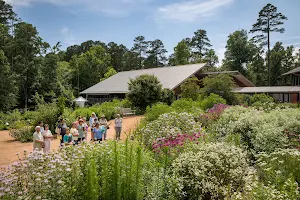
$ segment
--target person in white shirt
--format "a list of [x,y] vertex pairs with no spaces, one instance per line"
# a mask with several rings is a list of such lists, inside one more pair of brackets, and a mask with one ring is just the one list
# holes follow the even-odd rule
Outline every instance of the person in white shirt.
[[103,139],[106,140],[107,135],[107,131],[108,123],[105,117],[105,115],[102,115],[98,122],[99,122],[99,125],[102,126],[102,125],[105,126],[105,130],[103,134]]
[[35,131],[33,135],[33,150],[36,150],[41,151],[43,147],[44,143],[44,139],[42,134],[41,132],[41,128],[40,126],[36,126]]
[[122,117],[121,119],[120,114],[117,114],[117,117],[115,119],[115,126],[116,136],[116,140],[120,140],[121,133],[122,127]]
[[44,140],[44,153],[49,153],[51,148],[51,141],[53,138],[53,136],[50,130],[49,131],[49,126],[47,123],[45,126],[45,129],[43,133],[42,133]]

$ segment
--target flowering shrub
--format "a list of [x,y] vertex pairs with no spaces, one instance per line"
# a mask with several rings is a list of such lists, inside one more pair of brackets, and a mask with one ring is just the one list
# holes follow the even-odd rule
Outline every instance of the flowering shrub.
[[245,187],[246,179],[250,171],[250,169],[247,162],[246,153],[240,148],[222,143],[213,143],[209,144],[204,144],[195,146],[194,151],[191,151],[183,153],[173,162],[172,166],[173,176],[177,183],[177,188],[175,188],[176,194],[178,195],[178,199],[223,199],[227,196],[230,196],[234,193],[241,190]]
[[163,161],[165,166],[169,165],[173,159],[177,158],[180,153],[185,149],[185,145],[189,143],[193,143],[198,144],[199,139],[204,137],[205,135],[200,133],[196,133],[191,135],[189,134],[179,134],[175,136],[171,136],[164,138],[159,138],[155,141],[154,141],[152,145],[152,149],[155,153],[159,160]]
[[175,110],[171,107],[165,104],[161,103],[158,103],[150,107],[149,106],[146,108],[145,119],[148,123],[149,122],[156,120],[161,114],[168,113],[173,111]]
[[205,114],[201,114],[200,117],[200,121],[202,124],[202,126],[207,126],[212,122],[218,119],[222,113],[225,109],[229,108],[229,106],[225,104],[215,104],[212,108],[208,109],[208,110]]
[[263,111],[259,111],[252,108],[247,108],[233,107],[225,110],[221,115],[220,119],[210,127],[212,131],[217,132],[221,137],[232,134],[241,134],[241,143],[245,144],[248,148],[253,150],[256,152],[264,151],[267,152],[271,152],[278,148],[283,148],[296,147],[295,143],[293,143],[291,138],[287,137],[285,130],[289,130],[295,133],[299,133],[300,131],[298,127],[300,126],[300,112],[296,109],[278,109],[267,112]]
[[33,137],[33,127],[29,126],[25,126],[23,127],[18,129],[14,129],[10,130],[9,135],[17,140],[21,141],[22,142],[27,142],[32,141]]
[[136,135],[140,141],[142,141],[146,146],[150,147],[154,141],[158,138],[165,138],[171,136],[175,136],[178,134],[182,133],[191,134],[199,132],[201,129],[201,125],[195,121],[193,115],[186,113],[180,113],[172,112],[170,113],[162,114],[158,119],[154,121],[149,123],[144,127],[140,130],[136,132]]
[[24,161],[15,163],[11,168],[1,172],[0,177],[0,199],[75,199],[143,199],[147,194],[152,192],[150,189],[152,184],[153,176],[152,174],[155,162],[152,158],[150,153],[142,149],[138,144],[131,142],[109,142],[107,143],[97,144],[93,145],[89,144],[76,147],[69,147],[61,149],[58,153],[44,154],[37,152],[30,154]]
[[263,153],[258,154],[257,157],[258,157],[257,164],[259,171],[261,179],[266,183],[272,183],[278,187],[276,188],[282,190],[286,182],[289,178],[297,183],[300,183],[300,151],[293,149],[279,149],[269,154]]

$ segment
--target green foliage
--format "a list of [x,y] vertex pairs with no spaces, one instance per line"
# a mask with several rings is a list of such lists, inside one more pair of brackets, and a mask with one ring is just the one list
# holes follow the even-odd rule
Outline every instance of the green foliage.
[[203,86],[205,86],[201,89],[201,93],[206,96],[208,96],[212,93],[216,94],[220,96],[225,99],[228,104],[232,104],[234,101],[234,96],[232,92],[232,90],[235,85],[232,77],[228,75],[224,74],[220,74],[216,76],[209,76],[203,79]]
[[106,70],[108,71],[104,74],[104,78],[101,78],[100,81],[105,81],[103,80],[107,79],[112,76],[116,74],[117,74],[117,72],[114,68],[110,67]]
[[211,93],[208,97],[204,98],[202,102],[201,103],[201,107],[204,111],[205,110],[212,108],[215,104],[226,104],[226,100],[219,96],[219,95]]
[[166,105],[171,105],[175,100],[175,95],[173,91],[169,89],[165,88],[162,90],[162,93],[161,102],[168,104]]
[[161,115],[155,120],[149,123],[144,127],[139,130],[137,130],[135,134],[142,143],[148,147],[150,147],[154,141],[158,138],[161,138],[169,136],[174,136],[181,133],[189,134],[198,133],[201,129],[201,125],[195,121],[194,116],[190,114],[186,113],[169,112],[171,113],[166,113]]
[[194,78],[190,78],[183,83],[180,87],[181,91],[181,97],[184,98],[189,98],[195,101],[196,100],[198,99],[198,94],[200,90],[199,81],[196,77],[192,77]]
[[158,119],[158,118],[161,114],[168,113],[173,111],[175,110],[171,107],[165,104],[161,103],[158,103],[150,107],[148,107],[146,108],[145,119],[148,122],[154,121],[154,120]]
[[218,121],[211,127],[211,131],[218,133],[220,137],[230,134],[241,134],[241,143],[247,147],[252,153],[259,152],[271,152],[278,148],[283,148],[296,147],[292,140],[286,134],[285,130],[291,131],[295,134],[299,134],[300,131],[296,128],[294,128],[298,126],[300,117],[299,113],[297,109],[277,109],[269,111],[260,111],[250,108],[245,108],[237,106],[235,107],[229,108],[224,111]]
[[64,111],[66,105],[65,101],[66,103],[66,98],[64,96],[60,96],[58,99],[58,103],[57,104],[59,115],[61,115]]
[[36,113],[36,115],[32,123],[33,126],[37,126],[40,121],[41,121],[45,124],[48,124],[51,131],[52,131],[53,134],[54,132],[56,124],[56,123],[59,117],[59,110],[56,104],[54,103],[50,103],[52,104],[48,104],[40,105]]
[[138,107],[143,110],[145,110],[147,106],[150,106],[160,101],[162,93],[162,86],[158,79],[155,76],[151,75],[142,75],[134,79],[130,80],[129,85],[128,87],[129,91],[127,95],[128,100],[131,101],[134,106]]
[[[152,158],[152,154],[136,143],[128,142],[110,142],[98,144],[86,144],[75,147],[63,148],[59,152],[47,154],[43,154],[35,152],[25,159],[27,164],[23,163],[18,163],[5,172],[0,174],[0,187],[5,188],[3,192],[1,198],[10,200],[17,199],[21,192],[24,198],[31,199],[38,199],[41,197],[48,199],[72,199],[76,200],[89,199],[101,199],[105,200],[116,199],[116,200],[127,199],[139,200],[146,199],[149,194],[153,194],[156,184],[161,184],[155,176],[155,165],[156,161]],[[49,176],[42,178],[42,174],[46,174]],[[11,193],[6,192],[8,187]],[[9,187],[12,183],[15,187]],[[26,185],[27,190],[23,191]],[[3,179],[4,176],[9,179]],[[7,180],[10,184],[6,184]]]
[[23,126],[21,127],[17,128],[19,129],[14,129],[10,130],[9,135],[17,140],[21,142],[27,142],[32,141],[33,137],[33,127],[27,126]]
[[242,191],[245,187],[249,172],[249,167],[246,154],[243,150],[237,147],[221,143],[209,144],[195,145],[193,150],[189,152],[183,153],[176,159],[172,165],[173,178],[178,181],[175,189],[178,199],[225,199],[225,197],[229,197],[238,191]]
[[10,69],[10,66],[7,59],[4,54],[3,50],[0,49],[0,72],[1,70],[0,79],[0,85],[2,86],[0,89],[0,111],[6,111],[16,105],[17,101],[16,93],[17,93],[16,81],[16,77],[13,74]]
[[254,94],[254,95],[250,97],[250,102],[252,106],[255,103],[259,104],[266,103],[270,103],[274,102],[274,99],[270,96],[267,95],[267,94],[261,93],[263,94]]
[[184,65],[189,63],[189,59],[191,54],[188,46],[186,42],[187,41],[182,40],[182,41],[178,43],[176,47],[174,49],[174,58],[170,60],[173,61],[169,64],[174,65]]

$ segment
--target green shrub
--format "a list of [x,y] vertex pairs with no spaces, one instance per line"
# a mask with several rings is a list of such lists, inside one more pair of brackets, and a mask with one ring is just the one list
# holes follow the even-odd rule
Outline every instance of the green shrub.
[[226,104],[226,100],[224,99],[220,96],[216,94],[211,93],[208,97],[204,98],[202,102],[201,103],[201,107],[204,111],[205,110],[212,108],[215,104]]
[[254,94],[254,95],[250,97],[250,101],[251,105],[254,103],[258,102],[263,103],[270,103],[274,102],[274,99],[270,96],[266,95],[268,94],[261,93],[263,94]]
[[290,179],[300,184],[300,154],[299,150],[295,149],[279,149],[269,154],[265,153],[261,153],[257,155],[258,159],[257,162],[257,166],[259,170],[260,177],[264,182],[266,184],[272,183],[272,184],[276,185],[277,189],[282,190],[287,180]]
[[196,117],[197,117],[203,112],[201,108],[201,102],[194,101],[191,99],[182,99],[174,101],[172,105],[171,106],[175,111],[180,113],[181,112],[186,112],[192,114]]
[[19,141],[24,142],[28,142],[33,140],[33,131],[34,127],[28,126],[24,126],[22,127],[21,127],[17,129],[11,129],[9,134],[11,134],[9,135]]
[[158,103],[156,104],[151,107],[147,107],[145,115],[145,119],[148,123],[149,122],[156,120],[161,114],[168,113],[173,111],[175,110],[171,107],[165,104],[161,103]]
[[175,96],[174,91],[173,91],[169,89],[166,88],[162,90],[162,94],[161,101],[162,102],[168,105],[171,105],[175,100]]
[[72,127],[72,123],[77,121],[77,118],[78,120],[76,113],[72,110],[74,109],[64,109],[64,111],[61,117],[63,119],[64,119],[68,127]]
[[259,111],[252,108],[246,108],[235,106],[235,107],[226,109],[222,114],[218,121],[211,126],[210,130],[219,134],[220,137],[225,136],[229,134],[240,134],[242,143],[255,152],[262,152],[260,151],[271,152],[278,148],[284,148],[295,147],[298,145],[293,143],[292,138],[290,139],[287,135],[286,131],[290,132],[294,134],[300,134],[299,128],[295,128],[300,126],[300,114],[298,109],[280,109],[272,110],[268,112],[263,111]]
[[186,113],[182,113],[173,112],[169,113],[166,113],[159,116],[158,119],[151,122],[141,129],[136,131],[136,135],[140,141],[144,143],[146,146],[150,147],[154,141],[158,138],[164,138],[168,136],[175,136],[181,133],[191,134],[200,132],[201,128],[200,124],[196,122],[193,115]]
[[34,126],[38,125],[38,124],[41,120],[44,124],[48,124],[50,126],[50,130],[54,133],[56,124],[59,117],[59,110],[55,103],[50,103],[52,104],[47,104],[39,105],[39,107],[37,111],[36,110],[36,115],[37,115],[32,124]]
[[182,154],[173,162],[172,167],[173,176],[177,183],[175,190],[178,197],[178,199],[225,199],[225,197],[229,197],[236,192],[241,191],[245,188],[248,175],[250,171],[249,164],[248,166],[246,153],[240,148],[222,143],[212,143],[208,144],[195,145],[194,150]]

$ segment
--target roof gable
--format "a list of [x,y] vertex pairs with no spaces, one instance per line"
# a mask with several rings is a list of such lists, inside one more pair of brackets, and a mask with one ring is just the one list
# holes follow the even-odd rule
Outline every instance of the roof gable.
[[122,93],[128,93],[128,84],[129,80],[145,74],[153,75],[156,76],[161,83],[164,88],[173,89],[180,84],[203,68],[207,64],[203,63],[199,63],[201,64],[197,64],[178,66],[166,67],[137,70],[120,72],[109,78],[81,92],[81,94],[99,94]]

